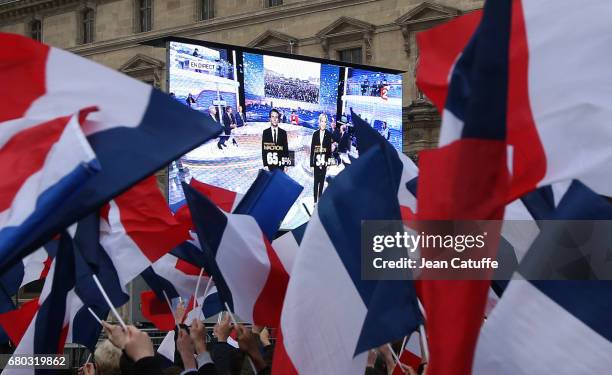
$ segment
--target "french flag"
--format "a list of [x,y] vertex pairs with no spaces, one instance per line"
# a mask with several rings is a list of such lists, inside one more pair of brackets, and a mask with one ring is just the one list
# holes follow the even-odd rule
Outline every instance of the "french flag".
[[[6,272],[0,275],[0,342],[6,342],[10,339],[14,345],[18,343],[33,315],[32,308],[33,304],[28,303],[17,310],[11,297],[17,295],[19,289],[33,281],[44,279],[48,273],[53,259],[57,251],[58,241],[54,240],[26,257],[21,262],[17,263]],[[22,317],[25,321],[18,320],[17,317]]]
[[[60,236],[58,253],[53,262],[41,294],[35,304],[31,302],[21,307],[28,316],[19,316],[18,325],[22,325],[29,316],[33,316],[21,338],[15,336],[14,340],[18,342],[14,355],[29,354],[42,354],[63,353],[64,343],[69,342],[79,343],[88,346],[90,350],[94,348],[101,330],[100,326],[85,308],[90,307],[104,318],[108,312],[108,307],[93,281],[93,272],[82,253],[82,244],[78,238],[78,229],[75,225]],[[128,296],[122,293],[116,282],[114,288],[108,288],[108,273],[104,270],[98,268],[98,275],[102,282],[106,284],[113,303],[120,305],[127,301]],[[2,374],[22,374],[24,369],[5,369]],[[27,371],[33,375],[36,371],[32,369]]]
[[323,196],[308,224],[292,272],[282,311],[280,330],[274,356],[273,373],[292,374],[361,374],[366,368],[367,350],[400,339],[414,331],[422,322],[413,285],[410,281],[382,281],[361,279],[361,220],[402,220],[397,195],[397,183],[401,175],[401,163],[395,151],[390,152],[377,145],[364,153],[343,172],[336,177]]
[[100,225],[100,244],[112,261],[114,267],[124,287],[135,278],[174,248],[190,238],[188,226],[179,222],[171,213],[153,175],[135,185],[129,190],[118,196],[102,209]]
[[[48,219],[100,169],[94,153],[81,130],[81,124],[87,115],[86,110],[80,114],[60,116],[47,121],[30,119],[14,118],[3,116],[4,108],[0,109],[0,168],[11,173],[5,173],[0,186],[0,258],[4,259],[15,249],[30,241],[33,232],[40,226],[44,226]],[[0,80],[4,76],[2,66],[2,53],[0,53]],[[2,97],[9,97],[17,93],[7,93]],[[0,90],[10,90],[9,85]],[[28,83],[21,82],[22,87]]]
[[[599,194],[612,197],[612,181],[609,173],[604,173],[612,161],[612,151],[609,146],[612,139],[612,131],[606,121],[612,115],[607,93],[612,80],[608,72],[612,56],[604,46],[610,44],[611,28],[607,15],[612,12],[612,5],[604,0],[592,1],[577,10],[573,1],[533,0],[515,0],[512,4],[512,15],[509,51],[508,117],[507,138],[512,182],[509,201],[519,197],[535,188],[570,180],[577,179]],[[422,90],[440,109],[444,107],[453,66],[479,23],[483,12],[474,12],[449,23],[417,35],[420,54],[417,82]],[[442,116],[456,119],[442,126],[439,145],[451,144],[462,132],[463,120],[446,105]],[[568,37],[566,30],[568,24],[585,25]],[[567,58],[567,50],[574,51],[571,58]],[[567,72],[577,72],[568,78]],[[581,128],[576,123],[588,124]],[[586,39],[598,42],[585,43]]]
[[[509,373],[520,375],[546,373],[565,374],[607,374],[612,366],[612,358],[609,354],[612,349],[612,321],[609,314],[612,309],[612,283],[608,280],[527,280],[525,270],[529,267],[531,276],[535,267],[545,272],[561,258],[566,258],[571,250],[576,260],[584,259],[587,265],[594,255],[579,247],[572,249],[566,247],[562,250],[549,247],[543,248],[534,246],[524,259],[515,279],[511,280],[501,299],[481,330],[475,357],[474,374]],[[612,204],[578,181],[573,181],[548,219],[559,220],[612,220]],[[553,235],[560,236],[558,231],[548,233],[544,225],[541,236]],[[577,268],[578,261],[566,268]],[[564,236],[571,235],[571,228]]]
[[[190,185],[213,201],[219,208],[226,212],[230,213],[234,211],[238,204],[244,196],[243,194],[229,190],[213,185],[202,182],[194,178],[192,178],[189,183]],[[188,208],[185,200],[184,200],[173,206],[177,207],[174,211],[179,215],[188,215]],[[186,211],[184,212],[178,212],[180,211]]]
[[0,276],[0,285],[4,291],[10,296],[16,295],[19,289],[33,281],[43,279],[47,276],[52,260],[57,252],[58,240],[53,240],[43,247],[30,254],[24,258],[18,263]]
[[[419,160],[418,203],[417,219],[422,220],[502,220],[509,195],[509,175],[507,167],[507,140],[506,124],[512,111],[508,109],[514,95],[509,90],[509,86],[519,79],[509,80],[509,74],[513,68],[509,64],[511,33],[511,12],[513,4],[511,0],[498,0],[485,2],[482,20],[476,32],[454,65],[445,106],[442,128],[455,129],[453,141],[445,144],[442,134],[440,149],[421,151]],[[485,273],[480,280],[444,280],[430,279],[419,282],[419,295],[424,306],[430,355],[427,375],[466,374],[471,373],[472,363],[478,335],[484,316],[487,297],[491,283],[487,279],[493,276]],[[489,230],[487,251],[496,251],[501,230],[501,224],[498,232],[497,227]]]
[[[94,154],[101,168],[99,172],[78,184],[80,189],[70,196],[39,225],[35,226],[28,234],[27,241],[5,244],[0,255],[0,272],[4,270],[44,244],[58,232],[82,217],[96,210],[109,200],[185,153],[220,133],[221,126],[200,113],[189,109],[150,86],[88,60],[62,50],[44,45],[22,36],[0,33],[0,79],[3,83],[0,93],[4,99],[0,107],[1,143],[3,152],[9,124],[18,122],[36,125],[77,114],[84,109],[97,108],[79,124],[93,153],[83,160],[90,161]],[[5,212],[8,205],[4,201],[0,209]],[[31,167],[32,174],[41,168]],[[64,166],[77,165],[64,162]],[[20,215],[27,212],[19,209]],[[17,188],[7,190],[14,193]]]
[[397,195],[400,205],[402,213],[402,217],[406,220],[414,219],[417,208],[416,188],[418,175],[418,168],[412,160],[404,154],[395,150],[391,144],[378,132],[358,116],[352,113],[352,115],[357,143],[360,153],[364,153],[377,145],[388,152],[394,150],[401,164],[400,165],[401,174],[399,179],[394,182],[394,186],[397,190]]
[[281,235],[272,241],[272,247],[275,251],[284,268],[290,275],[302,241],[307,226],[307,222],[298,227]]
[[[207,198],[189,185],[184,184],[183,186],[206,263],[206,269],[213,277],[222,301],[228,303],[233,312],[246,321],[261,325],[277,326],[280,318],[280,313],[289,275],[270,244],[268,237],[262,230],[259,223],[253,216],[242,214],[226,214]],[[275,210],[272,205],[269,210]]]
[[[409,366],[416,371],[417,371],[422,362],[422,358],[420,342],[420,336],[418,332],[413,332],[409,337],[407,341],[400,354],[399,359],[400,363],[404,364]],[[404,374],[402,367],[398,365],[393,369],[392,375],[400,375]]]

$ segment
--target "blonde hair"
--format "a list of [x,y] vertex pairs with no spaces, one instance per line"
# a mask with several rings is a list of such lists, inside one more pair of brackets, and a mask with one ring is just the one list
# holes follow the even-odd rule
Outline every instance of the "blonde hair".
[[100,344],[96,349],[94,355],[96,366],[96,375],[121,375],[120,364],[121,350],[116,347],[107,339]]
[[328,123],[328,119],[326,114],[325,113],[321,113],[318,117],[318,118],[319,123],[323,117],[325,120],[326,125]]

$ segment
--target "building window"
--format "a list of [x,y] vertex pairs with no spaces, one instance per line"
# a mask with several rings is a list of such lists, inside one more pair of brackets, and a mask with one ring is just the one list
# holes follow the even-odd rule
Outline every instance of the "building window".
[[152,0],[138,0],[139,24],[139,31],[142,32],[150,31],[152,28]]
[[360,47],[358,48],[354,48],[342,50],[338,51],[338,60],[349,63],[360,64],[362,63],[362,48]]
[[214,18],[214,0],[201,0],[201,20],[208,20]]
[[270,7],[279,6],[283,4],[283,1],[281,0],[266,0],[267,6]]
[[92,43],[94,40],[94,9],[88,8],[82,11],[82,36],[81,41],[83,44]]
[[30,34],[31,38],[37,41],[42,41],[42,21],[40,20],[33,20],[30,24]]

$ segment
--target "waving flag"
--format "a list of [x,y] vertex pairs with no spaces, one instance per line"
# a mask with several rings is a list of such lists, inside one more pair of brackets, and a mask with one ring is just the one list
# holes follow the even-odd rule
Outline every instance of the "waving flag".
[[401,164],[396,152],[387,152],[377,145],[366,152],[342,173],[337,176],[321,199],[315,212],[309,222],[293,269],[282,312],[280,331],[281,338],[277,341],[272,373],[287,374],[358,374],[364,372],[368,350],[399,339],[414,331],[422,321],[418,308],[413,284],[408,281],[387,281],[365,280],[361,279],[361,220],[401,220],[397,197],[397,183],[402,173]]
[[[503,296],[481,330],[474,365],[474,374],[509,373],[520,375],[525,374],[552,373],[565,375],[581,373],[607,373],[612,366],[612,359],[609,354],[612,349],[612,322],[609,317],[612,306],[612,282],[608,280],[553,280],[535,281],[523,279],[524,267],[547,269],[560,258],[566,257],[572,249],[560,249],[535,247],[526,256],[519,272],[519,279],[511,281]],[[612,205],[579,182],[575,180],[548,219],[583,220],[612,220]],[[588,263],[597,258],[576,247],[574,252]],[[543,258],[547,260],[543,268],[541,263],[533,262]],[[546,237],[546,226],[541,235]]]
[[[454,131],[454,141],[450,143],[441,142],[441,149],[422,151],[420,155],[417,218],[421,220],[502,220],[507,199],[509,183],[506,154],[506,124],[508,97],[509,50],[512,0],[486,1],[482,20],[474,36],[455,65],[451,78],[442,127]],[[490,283],[486,280],[437,280],[433,279],[421,281],[419,290],[425,310],[430,356],[427,375],[437,375],[453,373],[470,374],[474,350],[483,319]],[[488,242],[496,247],[495,239],[499,234],[494,227],[489,231]],[[483,274],[483,279],[492,275]]]
[[[29,119],[5,119],[0,108],[0,168],[4,171],[0,187],[0,260],[10,256],[12,251],[21,247],[32,239],[32,233],[52,219],[58,209],[74,195],[99,169],[94,153],[81,130],[80,125],[89,111],[76,115],[59,116],[48,121],[37,121]],[[2,79],[2,57],[0,53],[0,79]],[[11,96],[17,93],[7,93],[3,97]],[[12,88],[4,85],[8,91]],[[28,84],[21,81],[20,85]]]
[[[422,361],[421,353],[421,349],[419,339],[419,333],[414,331],[409,337],[406,343],[399,356],[400,363],[407,365],[417,371]],[[400,366],[396,366],[393,371],[391,375],[400,375],[404,374],[404,373]]]
[[307,226],[307,222],[298,227],[280,236],[272,241],[272,246],[283,266],[286,271],[290,274],[295,262],[303,236]]
[[0,276],[0,285],[5,292],[10,296],[16,295],[19,289],[31,282],[45,278],[48,273],[52,260],[57,251],[58,241],[54,239],[43,247],[28,255]]
[[396,154],[401,163],[400,168],[401,175],[399,179],[393,182],[402,211],[402,217],[406,219],[412,218],[417,209],[416,190],[416,181],[418,174],[418,169],[414,162],[404,154],[396,150],[383,136],[358,116],[353,113],[351,113],[355,129],[355,135],[357,139],[357,145],[361,153],[364,153],[377,145],[387,152]]
[[213,277],[221,299],[229,304],[235,313],[243,319],[256,324],[273,326],[277,325],[289,276],[256,220],[251,215],[226,214],[204,196],[185,183],[183,187],[192,214],[197,233],[203,248],[206,261],[206,269]]
[[[49,217],[29,232],[27,243],[11,244],[2,250],[0,260],[0,272],[19,261],[24,256],[41,246],[60,230],[103,205],[107,201],[188,151],[220,133],[220,125],[198,112],[189,109],[162,93],[145,84],[88,60],[64,51],[41,44],[23,36],[0,33],[0,79],[3,83],[0,94],[3,99],[0,109],[0,127],[4,133],[10,123],[18,122],[38,124],[73,115],[84,109],[94,107],[99,109],[86,117],[82,129],[101,167],[100,171],[83,183],[78,193],[74,194]],[[6,207],[3,203],[0,210],[5,211]],[[27,211],[19,210],[22,215]]]
[[[75,282],[75,260],[72,239],[65,231],[61,236],[57,256],[54,260],[38,301],[37,310],[27,329],[15,350],[14,355],[62,353],[67,334],[70,299],[73,298]],[[5,369],[2,374],[21,374],[24,370],[14,369]],[[33,368],[29,373],[34,374]]]
[[443,24],[415,34],[419,52],[416,80],[417,85],[438,109],[440,113],[443,113],[448,93],[449,80],[454,65],[471,38],[479,24],[482,17],[482,10],[477,10],[461,16]]
[[[577,178],[600,195],[612,196],[612,181],[609,173],[603,173],[612,159],[612,152],[608,146],[612,138],[612,131],[605,125],[611,109],[604,94],[612,79],[607,72],[612,57],[602,45],[606,45],[611,30],[606,15],[612,11],[611,5],[604,0],[595,1],[577,10],[571,0],[557,1],[517,0],[513,2],[510,54],[510,71],[508,125],[508,143],[511,147],[512,183],[509,200],[514,199],[535,188]],[[452,65],[467,42],[470,31],[476,28],[479,15],[467,15],[454,22],[417,35],[421,55],[417,81],[421,88],[439,107],[443,104]],[[452,142],[460,131],[460,126],[442,128],[440,139],[442,145]],[[576,22],[586,25],[568,39],[564,26]],[[589,125],[586,129],[574,126],[578,120]],[[574,51],[574,59],[565,58],[568,49]],[[578,71],[568,81],[566,72]],[[573,149],[580,150],[579,156],[566,152]],[[555,7],[554,15],[549,11],[551,6]],[[593,110],[584,111],[585,105]]]
[[190,238],[187,226],[176,219],[170,211],[154,177],[149,177],[114,199],[102,211],[100,229],[100,243],[112,261],[121,281],[121,285],[125,286],[142,272],[177,246]]
[[287,213],[299,196],[304,188],[284,173],[277,170],[270,172],[261,169],[257,177],[240,202],[232,212],[236,214],[242,214],[252,216],[260,227],[267,239],[271,241],[275,236],[281,224]]
[[[240,202],[244,195],[236,192],[202,182],[192,178],[189,184],[197,190],[208,197],[220,208],[224,211],[229,213],[233,211]],[[186,202],[182,200],[181,207],[188,210],[186,206],[184,206]]]

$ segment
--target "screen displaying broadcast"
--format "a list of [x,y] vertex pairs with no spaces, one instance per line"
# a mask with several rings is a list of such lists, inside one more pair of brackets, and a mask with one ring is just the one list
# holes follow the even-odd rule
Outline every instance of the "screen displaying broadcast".
[[203,42],[196,44],[171,41],[168,48],[168,92],[178,101],[213,118],[225,128],[218,138],[209,141],[173,162],[169,167],[169,204],[174,210],[184,203],[184,196],[181,186],[182,181],[188,182],[192,179],[244,194],[255,179],[260,169],[281,170],[304,187],[303,192],[282,223],[281,229],[291,230],[308,221],[320,196],[333,178],[359,156],[350,116],[351,109],[363,118],[401,152],[402,146],[402,75],[373,70],[342,66],[331,61],[272,55],[264,52]]

